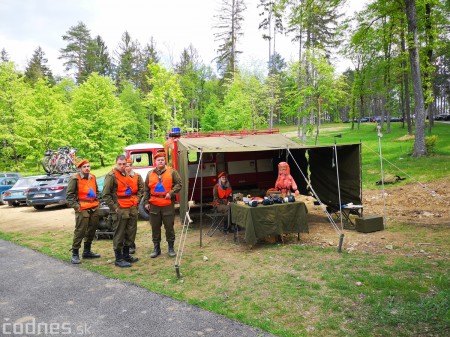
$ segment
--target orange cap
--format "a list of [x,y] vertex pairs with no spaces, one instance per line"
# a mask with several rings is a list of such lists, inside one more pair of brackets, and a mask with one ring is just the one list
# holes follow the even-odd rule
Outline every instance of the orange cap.
[[82,159],[79,163],[78,161],[77,168],[80,168],[84,165],[90,162],[86,159]]
[[222,171],[224,172],[220,172],[218,176],[218,178],[219,178],[223,176],[227,177],[225,176],[227,176],[226,172]]
[[164,157],[165,159],[166,155],[165,152],[161,151],[161,152],[156,153],[154,156],[155,159],[159,157]]

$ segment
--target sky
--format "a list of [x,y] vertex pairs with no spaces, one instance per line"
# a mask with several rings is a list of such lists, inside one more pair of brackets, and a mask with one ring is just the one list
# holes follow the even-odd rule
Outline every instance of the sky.
[[[215,64],[210,62],[217,56],[216,51],[219,45],[215,40],[213,27],[217,22],[215,16],[219,14],[221,0],[49,0],[0,0],[0,50],[4,48],[12,61],[16,63],[19,69],[24,71],[27,63],[38,46],[42,48],[48,60],[47,64],[55,75],[64,75],[63,61],[58,59],[60,49],[67,45],[61,37],[81,20],[90,31],[92,37],[99,35],[105,41],[111,56],[117,48],[123,33],[127,30],[133,40],[138,40],[142,46],[150,42],[152,37],[164,62],[169,66],[179,61],[181,52],[191,44],[197,51],[202,62],[215,68]],[[257,29],[261,20],[257,6],[260,0],[245,0],[246,7],[243,29],[244,35],[239,46],[242,53],[239,59],[240,65],[255,69],[265,70],[268,55],[267,42],[262,39],[262,32]],[[297,57],[297,48],[287,37],[277,36],[277,50],[287,62]],[[349,15],[361,9],[366,1],[360,0],[349,0],[345,10]],[[342,71],[351,64],[347,61],[341,59],[337,70]]]

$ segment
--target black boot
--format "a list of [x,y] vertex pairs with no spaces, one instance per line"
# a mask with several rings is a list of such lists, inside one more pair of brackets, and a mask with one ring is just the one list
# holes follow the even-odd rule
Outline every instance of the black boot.
[[154,244],[154,249],[152,253],[150,255],[151,258],[155,258],[161,254],[160,243],[160,242],[155,241],[153,242]]
[[226,224],[225,223],[222,231],[225,235],[226,234],[228,233],[228,225]]
[[134,242],[130,247],[129,254],[134,254],[136,250],[136,246]]
[[95,253],[91,251],[91,242],[84,242],[84,247],[82,255],[83,258],[86,259],[98,258],[101,257],[100,255]]
[[130,256],[130,247],[128,246],[124,246],[123,249],[123,259],[128,262],[131,263],[137,262],[140,259]]
[[123,259],[122,250],[118,250],[120,249],[116,250],[115,251],[115,255],[116,259],[115,261],[115,265],[122,268],[127,267],[131,267],[131,263],[128,262]]
[[175,251],[174,250],[174,241],[169,241],[168,244],[168,255],[171,257],[175,257],[176,255]]
[[72,249],[72,254],[71,263],[74,264],[80,264],[81,262],[79,256],[79,249]]

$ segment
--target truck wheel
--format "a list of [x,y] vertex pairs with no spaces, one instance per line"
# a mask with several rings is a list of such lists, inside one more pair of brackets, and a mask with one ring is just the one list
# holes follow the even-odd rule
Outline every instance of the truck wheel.
[[144,204],[144,199],[141,199],[140,203],[139,204],[138,212],[141,219],[145,220],[149,220],[150,216],[149,217],[149,212],[145,209]]

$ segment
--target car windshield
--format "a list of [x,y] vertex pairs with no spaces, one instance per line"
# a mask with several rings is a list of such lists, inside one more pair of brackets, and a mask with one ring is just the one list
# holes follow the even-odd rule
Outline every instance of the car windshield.
[[6,178],[4,178],[0,179],[0,185],[14,185],[16,183],[17,179],[18,178],[8,177]]

